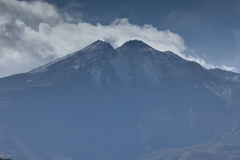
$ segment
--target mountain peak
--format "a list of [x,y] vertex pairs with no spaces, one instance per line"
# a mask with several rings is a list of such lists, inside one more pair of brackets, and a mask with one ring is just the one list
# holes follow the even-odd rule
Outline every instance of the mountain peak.
[[92,43],[93,44],[98,44],[105,43],[107,42],[100,40],[98,40]]
[[[97,40],[83,49],[82,49],[78,51],[67,55],[61,58],[55,60],[37,68],[30,71],[27,73],[41,73],[47,71],[50,66],[52,67],[53,65],[57,68],[61,68],[61,70],[63,70],[62,66],[64,66],[61,64],[66,64],[65,69],[73,66],[68,66],[70,62],[72,63],[76,63],[79,61],[80,57],[85,56],[89,58],[95,57],[98,55],[107,54],[104,56],[109,57],[113,56],[112,54],[113,48],[110,44],[106,42],[101,40]],[[60,65],[61,67],[58,66]],[[75,67],[77,66],[76,64]]]
[[108,43],[104,41],[100,40],[98,40],[94,42],[85,48],[86,49],[92,49],[90,50],[94,49],[99,48],[97,49],[102,48],[108,47],[112,48],[112,46]]
[[134,48],[135,50],[136,48],[138,49],[149,48],[153,48],[151,47],[145,43],[140,40],[131,40],[126,42],[120,47]]

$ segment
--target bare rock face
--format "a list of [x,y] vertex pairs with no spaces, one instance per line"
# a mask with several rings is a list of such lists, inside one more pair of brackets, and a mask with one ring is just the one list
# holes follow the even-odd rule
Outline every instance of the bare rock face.
[[114,49],[109,43],[98,41],[77,52],[71,54],[26,73],[11,76],[0,79],[0,157],[16,160],[94,160],[98,159],[115,160],[135,159],[144,160],[186,160],[190,159],[229,160],[238,159],[240,155],[239,141],[240,137],[240,120],[239,116],[240,110],[240,83],[235,79],[239,74],[225,71],[215,72],[218,70],[207,70],[195,62],[185,60],[171,52],[159,52],[139,40],[125,42],[121,47]]

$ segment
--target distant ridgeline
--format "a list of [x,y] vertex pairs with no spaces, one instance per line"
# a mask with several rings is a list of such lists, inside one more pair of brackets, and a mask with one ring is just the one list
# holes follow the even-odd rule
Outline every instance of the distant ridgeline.
[[0,158],[0,160],[12,160],[10,159],[6,159]]

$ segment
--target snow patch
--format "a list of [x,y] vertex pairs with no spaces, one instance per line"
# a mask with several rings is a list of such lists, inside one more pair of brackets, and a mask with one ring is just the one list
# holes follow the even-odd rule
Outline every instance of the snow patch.
[[110,82],[110,78],[112,77],[108,77],[106,80],[106,81],[110,88],[112,88],[112,86]]
[[188,113],[189,117],[189,120],[191,124],[193,124],[197,118],[196,119],[196,115],[195,117],[194,114],[193,108],[190,108]]
[[80,65],[75,65],[71,67],[75,68],[77,71],[80,67]]
[[231,131],[229,131],[225,132],[221,138],[221,140],[225,139],[229,137],[236,131],[237,131],[238,127],[236,126],[232,126],[232,127]]
[[100,69],[96,67],[92,68],[91,72],[91,76],[92,76],[94,81],[97,86],[99,86],[101,83],[101,74],[102,70],[100,67]]
[[209,85],[205,83],[204,85],[205,87],[216,95],[229,103],[232,97],[232,92],[231,88],[229,88],[225,86],[219,86],[214,83],[213,83],[210,85]]
[[239,79],[239,76],[235,76],[232,78],[236,81],[240,80]]
[[74,54],[76,53],[71,53],[73,54],[70,54],[61,58],[55,60],[49,63],[47,63],[47,64],[37,68],[28,72],[29,74],[40,73],[46,72],[48,69],[47,68],[52,65],[60,61],[61,61],[70,57]]
[[52,156],[53,160],[74,160],[70,158],[62,155],[56,154],[52,154]]
[[28,83],[32,81],[33,80],[27,80],[26,82]]
[[33,154],[26,146],[15,137],[12,136],[12,138],[21,149],[25,154],[25,156],[26,156],[31,160],[42,160],[42,159]]

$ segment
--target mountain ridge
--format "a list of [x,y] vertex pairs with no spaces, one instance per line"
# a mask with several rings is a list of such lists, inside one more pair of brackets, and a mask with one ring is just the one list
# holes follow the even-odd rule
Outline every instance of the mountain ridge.
[[[165,66],[169,68],[171,67],[167,64],[162,64],[166,62],[174,66],[175,62],[181,62],[190,65],[185,72],[186,73],[190,72],[191,64],[196,66],[191,68],[198,68],[193,72],[198,72],[198,70],[205,70],[205,72],[209,72],[197,63],[196,62],[188,61],[182,58],[171,52],[161,52],[154,49],[148,45],[141,41],[136,40],[132,40],[128,41],[121,46],[115,49],[108,43],[97,39],[97,41],[88,46],[83,49],[55,60],[51,62],[32,70],[26,73],[24,73],[28,79],[24,79],[24,83],[26,82],[30,84],[34,81],[32,78],[34,74],[39,74],[40,76],[42,72],[47,72],[47,70],[52,68],[53,65],[58,65],[59,68],[57,72],[61,72],[61,64],[63,67],[65,62],[70,61],[64,66],[68,65],[68,72],[72,72],[72,76],[76,75],[78,71],[80,66],[82,67],[85,62],[80,62],[82,58],[89,59],[90,54],[86,54],[89,52],[94,52],[97,48],[98,55],[90,55],[93,56],[99,56],[100,50],[106,50],[112,52],[108,55],[103,55],[109,60],[112,65],[114,65],[114,61],[113,58],[117,56],[121,59],[125,56],[125,57],[134,56],[133,59],[142,58],[140,61],[145,61],[143,59],[152,58],[144,63],[146,63],[145,67],[151,67],[146,69],[150,72],[153,66],[149,66],[149,62],[153,61],[155,57],[158,58],[158,63],[160,62],[159,58],[163,59],[160,67],[164,65],[168,65],[169,66]],[[125,52],[131,52],[132,49],[136,51],[136,53],[131,53],[131,55],[125,54]],[[178,63],[174,70],[180,70],[177,74],[183,71],[176,68],[180,67]],[[5,79],[5,81],[11,81],[11,78],[5,77],[6,78],[1,78],[1,80]],[[49,82],[52,81],[51,83],[56,83],[56,80],[48,80]],[[163,75],[168,75],[172,73],[163,73]],[[139,55],[142,53],[147,53],[147,55]],[[21,77],[23,74],[16,74]],[[46,86],[53,84],[45,84]],[[6,87],[0,87],[1,89]],[[127,49],[129,51],[124,51]],[[19,83],[18,81],[14,83]],[[37,86],[38,84],[34,84]],[[215,78],[215,75],[213,74]],[[54,77],[51,78],[54,79]],[[28,86],[28,84],[25,85]],[[66,71],[66,66],[65,69]],[[11,77],[13,76],[8,76]]]
[[[54,61],[28,72],[0,79],[0,108],[1,112],[0,153],[6,153],[2,157],[8,156],[17,160],[27,159],[32,160],[38,159],[49,160],[62,158],[87,160],[92,159],[120,160],[125,159],[160,159],[162,154],[165,159],[173,160],[178,159],[201,158],[218,157],[223,155],[222,149],[230,155],[225,155],[225,159],[231,160],[231,156],[240,156],[240,152],[224,149],[234,141],[238,144],[240,136],[239,100],[240,94],[240,82],[226,79],[204,68],[195,62],[185,60],[171,52],[160,52],[141,41],[129,41],[115,49],[108,43],[99,40],[81,50]],[[177,150],[177,154],[172,154],[173,150]],[[239,146],[233,144],[237,151]],[[209,147],[213,151],[206,152]]]

